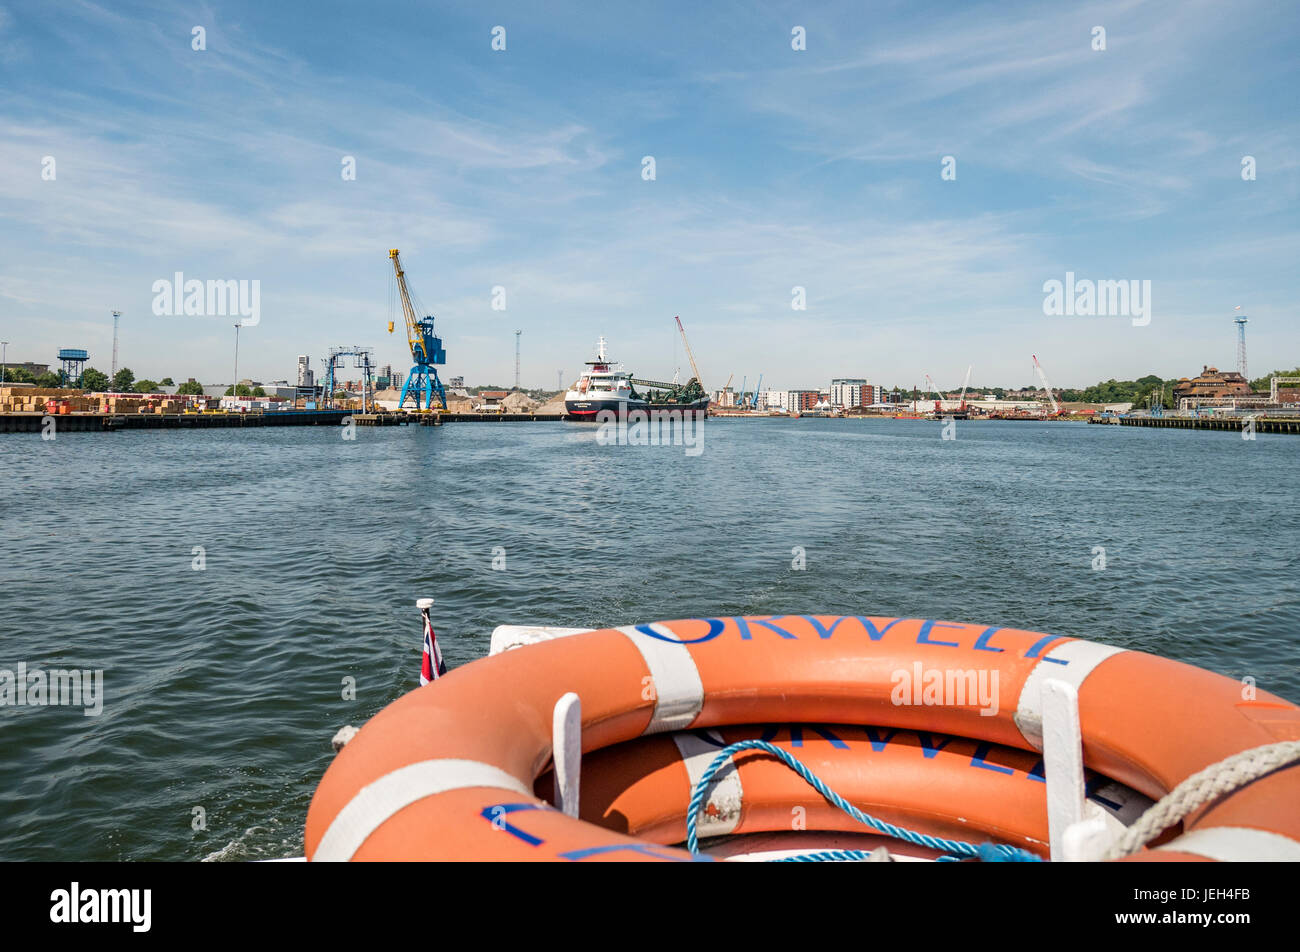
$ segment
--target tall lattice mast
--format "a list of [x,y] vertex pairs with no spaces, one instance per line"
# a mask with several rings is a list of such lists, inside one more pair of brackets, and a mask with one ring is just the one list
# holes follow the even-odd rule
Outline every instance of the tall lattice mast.
[[111,313],[114,321],[113,341],[110,379],[116,375],[118,362],[118,326],[121,312],[114,309]]
[[1245,315],[1234,319],[1238,331],[1237,352],[1237,372],[1245,379],[1249,380],[1248,374],[1245,330],[1248,319]]
[[521,330],[515,330],[516,342],[516,356],[515,377],[514,388],[517,392],[520,388],[520,348]]

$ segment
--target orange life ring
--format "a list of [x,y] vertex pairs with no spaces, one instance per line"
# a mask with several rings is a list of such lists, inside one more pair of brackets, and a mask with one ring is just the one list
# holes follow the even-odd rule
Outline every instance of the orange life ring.
[[[1077,688],[1085,764],[1098,773],[1156,800],[1194,772],[1243,750],[1300,736],[1300,707],[1265,692],[1245,701],[1239,682],[1169,659],[1061,636],[990,626],[870,616],[771,616],[680,620],[598,631],[549,641],[474,662],[390,704],[363,727],[332,763],[315,792],[305,826],[308,859],[496,859],[500,860],[687,859],[690,854],[565,815],[534,794],[535,782],[551,762],[551,712],[562,694],[575,690],[582,700],[582,747],[585,755],[651,734],[764,723],[865,725],[944,734],[1032,752],[1042,743],[1038,688],[1049,676]],[[1222,830],[1254,830],[1300,850],[1300,764],[1275,771],[1187,816],[1181,836],[1138,859],[1188,859],[1222,856]],[[987,704],[968,697],[965,703],[897,703],[898,672],[986,672],[991,688]],[[583,790],[598,788],[590,755],[584,759]],[[994,798],[982,807],[992,820],[1003,806]]]
[[[933,836],[962,840],[992,839],[1048,856],[1048,823],[1043,760],[1039,754],[982,741],[929,732],[854,725],[794,724],[732,727],[650,736],[591,753],[582,759],[581,820],[664,845],[684,842],[689,801],[704,769],[723,747],[743,740],[764,739],[790,752],[839,794],[873,817]],[[711,786],[700,817],[700,837],[735,836],[803,830],[860,833],[867,829],[824,799],[799,776],[762,751],[739,752]],[[1113,817],[1112,830],[1130,825],[1153,801],[1134,791],[1094,774],[1088,777],[1087,794],[1100,813]],[[553,799],[553,774],[548,772],[538,779],[535,791],[546,801]],[[954,804],[960,804],[960,816],[952,816]]]

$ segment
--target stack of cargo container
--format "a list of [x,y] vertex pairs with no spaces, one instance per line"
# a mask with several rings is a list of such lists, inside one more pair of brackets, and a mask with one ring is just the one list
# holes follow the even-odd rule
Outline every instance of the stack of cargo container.
[[109,415],[118,415],[142,413],[177,414],[187,411],[200,411],[217,408],[218,400],[199,395],[116,393],[86,393],[77,389],[38,388],[27,386],[0,386],[0,413],[97,413]]
[[46,402],[52,399],[81,398],[83,391],[67,389],[7,386],[0,388],[0,413],[44,413]]

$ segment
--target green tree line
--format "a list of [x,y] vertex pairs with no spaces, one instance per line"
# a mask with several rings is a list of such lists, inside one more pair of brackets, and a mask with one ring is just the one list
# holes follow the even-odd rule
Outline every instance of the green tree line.
[[[136,380],[133,372],[128,368],[121,368],[112,377],[93,367],[86,367],[79,384],[79,388],[88,392],[147,393],[159,392],[159,388],[174,386],[174,380],[169,376],[157,381],[150,379]],[[19,366],[5,367],[4,382],[31,384],[41,388],[57,388],[64,385],[60,373],[53,371],[35,374]],[[187,382],[177,387],[177,393],[202,395],[202,384]]]
[[1300,366],[1292,370],[1275,370],[1265,376],[1254,379],[1250,383],[1252,390],[1263,392],[1268,392],[1270,388],[1270,378],[1274,376],[1293,377],[1300,377]]

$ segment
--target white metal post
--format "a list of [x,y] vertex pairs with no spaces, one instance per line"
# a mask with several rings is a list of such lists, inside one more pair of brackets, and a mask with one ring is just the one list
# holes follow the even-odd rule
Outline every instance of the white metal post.
[[1085,785],[1077,691],[1072,685],[1056,679],[1047,679],[1042,686],[1042,733],[1051,859],[1058,861],[1065,859],[1064,843],[1066,830],[1085,818]]
[[556,807],[566,814],[574,817],[578,817],[581,757],[581,704],[579,696],[573,692],[568,692],[557,701],[553,714],[553,753]]

